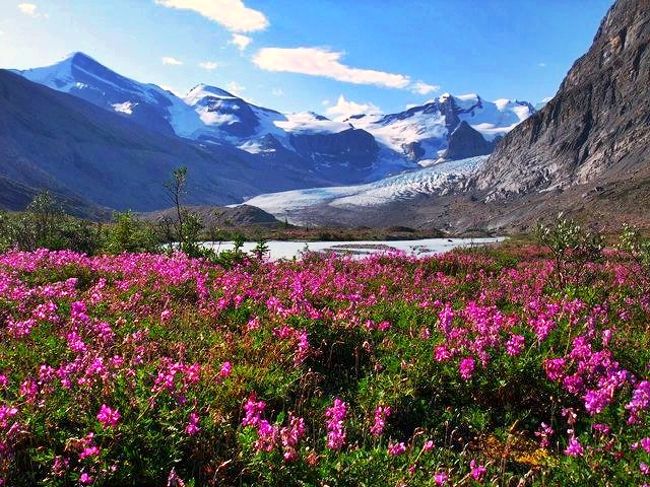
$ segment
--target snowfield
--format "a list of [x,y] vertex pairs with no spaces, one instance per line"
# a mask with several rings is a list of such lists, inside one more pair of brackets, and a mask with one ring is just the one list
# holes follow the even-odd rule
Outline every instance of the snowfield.
[[442,155],[447,147],[447,139],[449,129],[446,110],[453,106],[459,121],[465,121],[489,142],[500,136],[504,136],[518,124],[533,114],[535,110],[530,103],[506,99],[498,99],[492,102],[484,100],[477,94],[469,94],[456,96],[446,93],[437,98],[430,100],[421,106],[411,106],[404,112],[386,115],[378,114],[360,114],[344,119],[356,128],[360,128],[369,132],[380,142],[401,154],[406,146],[413,143],[419,143],[425,152],[425,158],[436,159]]

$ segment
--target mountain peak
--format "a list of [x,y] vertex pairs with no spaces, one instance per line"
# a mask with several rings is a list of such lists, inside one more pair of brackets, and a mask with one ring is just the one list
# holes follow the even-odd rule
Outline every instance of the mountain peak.
[[80,51],[76,51],[67,55],[63,60],[63,62],[79,63],[83,63],[92,62],[96,64],[101,64],[90,56]]
[[235,99],[238,97],[229,92],[218,87],[201,83],[192,88],[184,98],[185,102],[190,105],[194,105],[201,100],[207,97],[213,97]]

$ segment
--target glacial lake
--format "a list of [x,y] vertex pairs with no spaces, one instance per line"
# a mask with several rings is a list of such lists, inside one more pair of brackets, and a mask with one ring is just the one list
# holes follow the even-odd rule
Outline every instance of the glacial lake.
[[[299,258],[305,250],[321,252],[333,252],[360,257],[380,252],[393,251],[402,251],[408,254],[422,257],[442,253],[460,247],[473,247],[503,241],[505,237],[496,237],[492,238],[437,238],[413,240],[365,241],[267,241],[271,260]],[[233,249],[233,242],[205,242],[203,246],[220,251]],[[243,247],[243,251],[250,252],[257,246],[254,242],[246,242]]]

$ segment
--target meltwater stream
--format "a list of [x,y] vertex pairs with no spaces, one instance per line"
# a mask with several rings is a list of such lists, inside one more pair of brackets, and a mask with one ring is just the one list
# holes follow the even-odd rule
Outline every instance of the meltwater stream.
[[[308,251],[326,252],[331,251],[336,253],[362,257],[375,253],[399,250],[415,256],[425,256],[442,253],[460,247],[466,247],[479,246],[502,241],[504,237],[496,237],[492,238],[437,238],[414,240],[363,241],[267,241],[271,260],[299,258],[303,252]],[[206,242],[202,245],[218,251],[233,249],[233,242]],[[257,245],[253,242],[244,243],[243,251],[250,252]]]

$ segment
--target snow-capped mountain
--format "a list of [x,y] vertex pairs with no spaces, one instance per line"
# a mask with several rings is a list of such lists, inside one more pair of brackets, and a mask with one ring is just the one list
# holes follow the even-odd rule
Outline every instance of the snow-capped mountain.
[[[484,100],[477,94],[454,96],[447,93],[420,106],[415,106],[399,113],[386,115],[370,114],[361,114],[350,117],[344,121],[369,132],[382,143],[412,160],[420,161],[423,166],[440,159],[454,159],[489,154],[497,141],[517,125],[536,111],[530,103],[501,99],[491,102]],[[453,156],[447,151],[454,142],[472,146],[469,151],[462,151],[462,157]],[[467,124],[461,131],[457,130],[463,122]]]
[[72,95],[129,118],[155,131],[167,134],[175,134],[182,137],[190,137],[204,126],[198,114],[176,95],[153,84],[140,83],[125,77],[107,68],[85,54],[78,52],[51,66],[17,72],[29,80]]
[[17,72],[27,79],[86,100],[102,108],[139,123],[148,129],[206,143],[228,144],[256,156],[266,163],[284,161],[294,163],[301,159],[303,168],[334,183],[353,183],[384,176],[390,171],[412,169],[414,164],[382,152],[371,134],[345,123],[336,122],[310,112],[286,114],[252,104],[220,88],[203,84],[197,85],[183,98],[152,84],[143,84],[114,72],[83,53],[75,53],[64,60],[51,66]]
[[347,183],[356,180],[372,180],[392,173],[418,168],[416,162],[423,166],[444,160],[458,159],[490,153],[496,140],[534,112],[534,108],[526,102],[503,100],[488,102],[475,95],[454,96],[446,94],[421,106],[415,106],[403,112],[388,115],[360,114],[341,121],[334,121],[313,112],[286,114],[252,104],[222,88],[199,84],[183,98],[152,84],[143,84],[116,73],[83,53],[75,53],[64,60],[51,66],[18,72],[27,79],[70,94],[140,123],[149,129],[207,143],[227,143],[266,160],[290,155],[304,160],[306,166],[332,180]]

